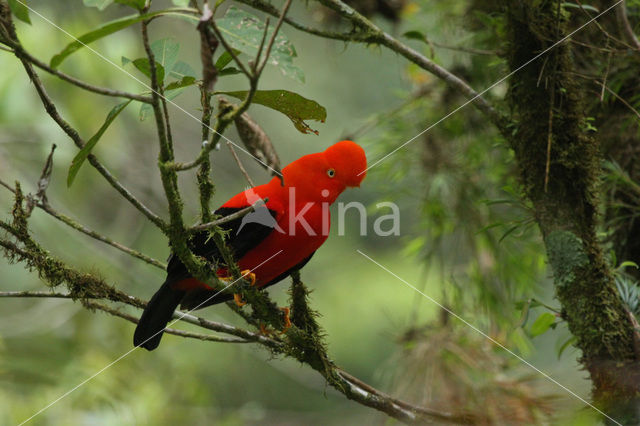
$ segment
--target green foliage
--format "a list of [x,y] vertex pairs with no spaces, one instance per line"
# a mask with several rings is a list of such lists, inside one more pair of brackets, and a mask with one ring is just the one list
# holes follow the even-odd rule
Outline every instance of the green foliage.
[[20,0],[22,1],[14,0],[7,0],[12,13],[20,20],[31,25],[31,21],[29,15],[29,10],[26,4],[27,0]]
[[[265,24],[254,15],[232,6],[227,11],[224,17],[216,20],[217,25],[220,31],[233,48],[238,50],[252,57],[256,55],[264,34]],[[301,69],[293,64],[293,58],[297,56],[296,50],[293,45],[283,33],[279,32],[276,38],[270,55],[268,59],[268,63],[279,68],[282,74],[300,82],[305,82],[304,74]],[[273,25],[267,30],[267,42],[273,33]]]
[[[167,90],[164,92],[164,96],[167,101],[171,101],[179,95],[185,90],[186,86],[180,86],[177,84],[178,87],[174,89],[170,89],[167,86]],[[139,120],[143,121],[153,114],[153,107],[149,104],[146,103],[141,105],[139,112]]]
[[[164,82],[165,74],[171,74],[174,70],[176,63],[180,46],[173,38],[165,38],[154,41],[150,46],[153,53],[156,66],[156,76],[159,84],[163,86]],[[150,65],[147,57],[131,60],[122,56],[122,62],[123,66],[129,63],[131,63],[141,72],[150,79],[151,77]],[[190,76],[195,77],[193,70],[181,67],[181,71],[191,72]],[[177,78],[182,78],[182,74],[174,73],[181,76]]]
[[[313,120],[323,122],[326,120],[327,113],[326,109],[315,101],[305,98],[296,93],[285,90],[257,90],[253,99],[253,103],[259,104],[275,110],[284,114],[292,121],[296,129],[303,133],[312,133],[319,134],[316,130],[311,129],[304,120]],[[218,94],[225,94],[243,100],[247,96],[247,91],[230,91],[228,92],[215,92]]]
[[[234,67],[227,66],[233,59],[232,55],[228,52],[224,51],[218,58],[215,64],[216,69],[218,70],[219,76],[231,75],[240,74],[242,71]],[[233,49],[234,55],[238,56],[241,52],[239,50]]]
[[86,159],[107,129],[117,117],[123,109],[124,110],[132,100],[130,100],[115,106],[108,114],[103,124],[97,132],[89,139],[84,147],[75,156],[69,169],[67,179],[67,187],[71,186],[80,168]]
[[413,31],[408,31],[403,34],[403,37],[405,37],[409,39],[421,41],[428,44],[429,42],[427,38],[424,34],[419,31],[415,30],[411,30]]
[[556,315],[546,312],[545,312],[540,315],[532,325],[530,331],[531,336],[535,337],[544,333],[552,327],[554,326],[556,319]]
[[88,7],[95,7],[101,11],[110,5],[114,3],[125,5],[133,8],[138,10],[142,10],[145,5],[145,0],[83,0],[84,5]]
[[144,20],[165,15],[178,15],[190,17],[188,15],[180,14],[178,9],[166,9],[165,10],[155,11],[140,15],[133,15],[111,21],[93,30],[78,37],[78,39],[69,44],[61,51],[50,59],[50,67],[56,68],[69,56],[86,45],[129,27]]
[[[154,41],[150,46],[153,53],[156,66],[156,76],[159,84],[163,87],[166,82],[165,79],[170,77],[176,79],[168,84],[164,88],[164,95],[167,100],[173,100],[184,91],[184,89],[197,83],[196,74],[192,67],[184,61],[178,60],[180,45],[172,38],[164,38]],[[151,79],[149,60],[145,57],[132,60],[122,56],[122,65],[124,66],[130,63],[147,77]],[[143,121],[152,114],[152,106],[146,103],[141,105],[139,112],[139,119]]]
[[638,282],[627,276],[617,274],[615,278],[616,286],[621,299],[629,311],[638,317],[640,317],[640,290],[638,286]]
[[[562,343],[558,345],[557,350],[556,349],[558,359],[560,359],[565,350],[576,343],[578,339],[574,336],[572,336],[562,341]],[[560,339],[559,342],[561,342]]]
[[113,3],[113,0],[83,0],[83,4],[88,7],[95,7],[99,10],[101,11],[105,9],[108,6]]

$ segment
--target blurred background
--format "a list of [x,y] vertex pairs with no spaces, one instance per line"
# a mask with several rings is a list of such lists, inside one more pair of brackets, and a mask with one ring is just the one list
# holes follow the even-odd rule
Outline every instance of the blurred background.
[[[510,151],[478,112],[469,106],[449,118],[370,171],[361,189],[345,191],[340,201],[359,201],[368,206],[368,236],[359,235],[357,211],[347,212],[346,236],[333,235],[301,273],[311,290],[312,307],[320,312],[330,354],[338,365],[389,394],[437,409],[478,411],[497,424],[551,423],[591,424],[591,412],[578,400],[355,251],[362,251],[582,397],[589,397],[590,383],[579,368],[566,326],[555,317],[553,291],[541,241],[527,205],[522,203]],[[136,350],[35,418],[32,424],[220,424],[387,424],[393,421],[336,393],[312,370],[288,359],[272,359],[267,351],[254,345],[203,342],[167,335],[155,352]],[[299,133],[285,116],[256,104],[248,111],[272,139],[284,165],[304,154],[320,151],[342,138],[352,138],[364,146],[371,164],[463,103],[464,99],[389,50],[316,38],[285,25],[282,30],[295,46],[298,56],[293,62],[305,72],[305,84],[286,78],[274,67],[266,67],[259,89],[289,89],[326,107],[328,115],[325,123],[308,122],[320,135]],[[132,348],[133,324],[99,312],[93,313],[67,299],[0,299],[0,424],[18,424]],[[110,187],[88,164],[82,167],[73,186],[66,188],[67,169],[78,150],[45,112],[19,61],[8,52],[0,52],[0,178],[5,182],[21,181],[24,191],[32,193],[52,144],[56,143],[53,177],[47,193],[51,206],[112,239],[163,261],[169,253],[165,237]],[[405,1],[389,2],[390,9],[365,4],[372,20],[397,37],[413,29],[428,35],[431,44],[408,38],[401,39],[482,89],[507,73],[505,64],[495,51],[501,23],[478,1]],[[30,223],[34,237],[47,249],[80,270],[94,273],[128,293],[147,300],[164,280],[164,272],[75,231],[36,208]],[[157,146],[153,119],[138,120],[139,105],[133,103],[106,132],[94,152],[133,194],[164,218],[167,210],[156,164]],[[143,57],[138,24],[92,44],[104,59],[85,48],[68,58],[59,69],[94,84],[140,93],[146,89],[119,68],[121,57]],[[41,71],[40,76],[62,115],[86,138],[95,133],[118,99],[89,94]],[[31,0],[28,6],[76,37],[111,19],[131,14],[131,10],[115,3],[101,11],[82,2]],[[72,40],[34,12],[31,26],[17,21],[18,35],[29,53],[46,62]],[[179,58],[199,70],[199,38],[192,23],[166,17],[151,24],[151,40],[172,37],[180,43]],[[212,174],[216,187],[214,208],[247,185],[224,145],[212,154]],[[169,105],[177,158],[188,162],[200,150],[201,128],[195,119]],[[0,291],[47,290],[37,275],[0,257]],[[295,2],[289,15],[303,23],[334,30],[345,29],[336,17],[313,2]],[[374,236],[373,221],[389,211],[375,206],[386,200],[401,207],[401,236]],[[187,223],[197,222],[199,210],[195,173],[180,174]],[[222,305],[197,312],[205,318],[242,326],[242,320]],[[199,118],[199,93],[193,85],[173,101]],[[242,75],[220,78],[215,90],[246,90]],[[240,155],[255,182],[267,182],[269,175],[246,155]],[[287,304],[287,280],[268,291],[281,306]],[[12,194],[0,187],[0,203],[5,219],[10,214]],[[500,100],[507,87],[499,85],[487,96]],[[475,47],[475,52],[443,48],[438,45]],[[154,1],[154,10],[171,6],[171,2]],[[225,136],[239,141],[233,128]],[[130,66],[126,72],[145,78]],[[141,314],[128,306],[122,311]]]

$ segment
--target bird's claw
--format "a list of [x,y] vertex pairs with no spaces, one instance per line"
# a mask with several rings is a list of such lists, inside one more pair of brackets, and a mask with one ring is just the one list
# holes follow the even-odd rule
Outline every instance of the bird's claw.
[[[242,278],[246,279],[250,282],[249,283],[250,286],[254,286],[256,283],[256,277],[255,273],[254,273],[249,270],[242,270],[241,273]],[[234,293],[234,300],[237,306],[240,307],[244,306],[246,303],[242,298],[241,294],[236,293],[235,295]],[[227,280],[231,278],[227,277],[224,277],[226,278],[222,278],[223,280],[227,279]]]
[[246,303],[247,302],[243,301],[242,296],[239,294],[234,294],[233,297],[234,297],[234,301],[238,307],[241,307],[245,305]]
[[[284,334],[290,328],[292,324],[290,320],[290,308],[286,307],[281,307],[283,308],[279,308],[284,314],[284,324],[282,330],[278,334]],[[273,331],[267,329],[267,327],[264,323],[260,323],[259,328],[260,326],[260,332],[262,335],[269,336],[273,334]]]
[[290,328],[292,324],[290,318],[290,308],[286,307],[279,308],[284,312],[284,325],[282,331],[281,329],[281,334],[283,334]]

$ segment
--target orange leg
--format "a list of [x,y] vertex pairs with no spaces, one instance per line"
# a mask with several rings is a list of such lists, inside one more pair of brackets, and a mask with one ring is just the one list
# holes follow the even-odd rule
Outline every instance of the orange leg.
[[[284,312],[284,324],[283,328],[280,332],[280,334],[284,334],[291,326],[292,324],[290,320],[290,308],[286,307],[279,308],[279,309]],[[268,336],[272,334],[272,331],[268,330],[266,325],[264,323],[260,323],[260,333]]]
[[264,323],[260,323],[260,333],[263,335],[268,336],[272,333],[271,332],[267,330],[266,325]]
[[[249,270],[244,270],[242,271],[241,272],[242,278],[246,279],[250,282],[249,283],[250,286],[254,286],[256,283],[256,277],[255,273],[254,273]],[[234,300],[237,306],[240,307],[245,306],[246,302],[242,300],[242,296],[238,293],[234,294]]]
[[246,303],[246,302],[242,300],[242,296],[239,294],[234,294],[233,297],[234,297],[234,301],[238,307],[241,307],[245,305]]
[[281,334],[283,334],[290,328],[292,324],[290,320],[290,309],[287,307],[283,307],[279,309],[284,312],[284,326],[281,332]]

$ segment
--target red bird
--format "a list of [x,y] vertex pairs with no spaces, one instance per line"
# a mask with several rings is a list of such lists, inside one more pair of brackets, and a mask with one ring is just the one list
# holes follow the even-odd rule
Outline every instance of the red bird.
[[[251,205],[260,199],[269,198],[265,206],[243,217],[221,225],[227,232],[227,246],[231,248],[239,267],[259,288],[265,288],[282,280],[305,265],[328,237],[330,222],[329,207],[347,187],[358,187],[364,178],[367,165],[364,150],[353,141],[340,141],[322,152],[304,156],[282,169],[282,181],[276,176],[269,183],[252,188],[238,194],[222,205],[215,213],[221,216],[226,216]],[[216,294],[219,290],[211,287],[193,278],[176,255],[172,255],[169,260],[166,280],[152,298],[143,313],[134,334],[134,345],[153,350],[159,345],[164,329],[178,305],[185,309],[196,309],[230,300],[232,296],[224,293]],[[206,231],[195,235],[190,243],[194,253],[205,258],[218,267],[217,276],[225,279],[228,274],[221,255]],[[236,302],[241,305],[241,299],[236,295]]]

